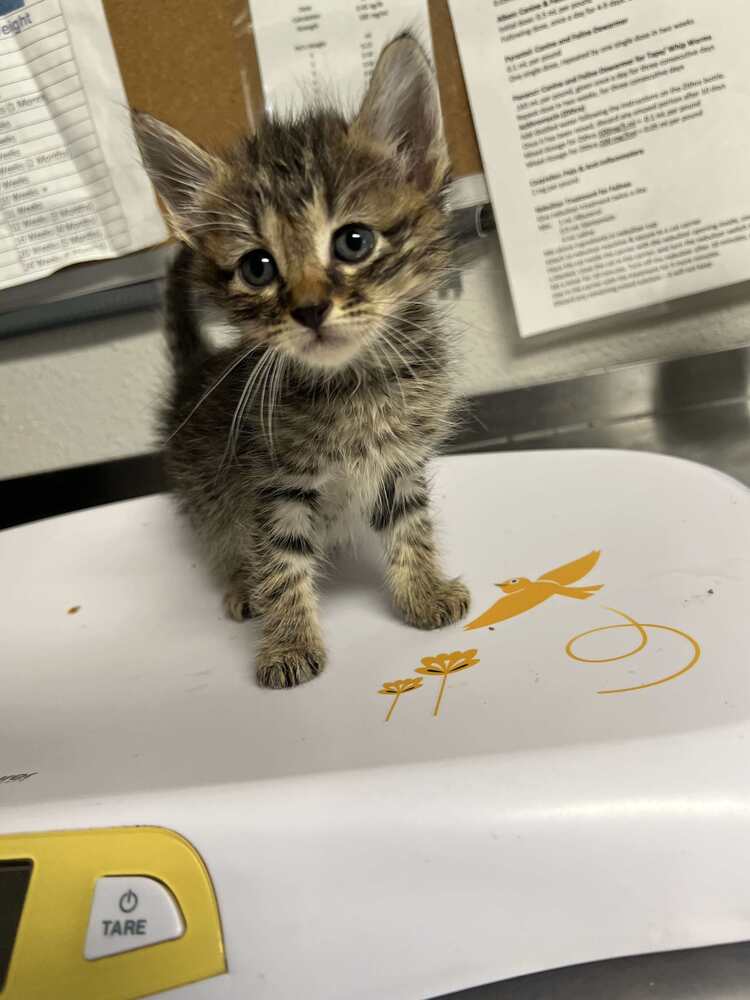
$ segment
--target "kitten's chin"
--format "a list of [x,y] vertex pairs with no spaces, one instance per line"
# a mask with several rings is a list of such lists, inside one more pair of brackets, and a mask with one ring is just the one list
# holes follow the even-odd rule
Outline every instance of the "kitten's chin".
[[329,370],[335,370],[345,367],[352,362],[361,349],[361,344],[354,338],[346,334],[323,329],[320,333],[313,334],[299,339],[293,346],[290,351],[296,359],[313,368]]

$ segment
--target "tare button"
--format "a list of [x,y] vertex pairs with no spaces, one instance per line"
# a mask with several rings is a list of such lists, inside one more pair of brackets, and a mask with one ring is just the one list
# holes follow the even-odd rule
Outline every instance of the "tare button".
[[185,926],[180,910],[168,889],[155,879],[143,876],[100,877],[96,882],[83,956],[89,960],[100,958],[179,938],[184,934]]

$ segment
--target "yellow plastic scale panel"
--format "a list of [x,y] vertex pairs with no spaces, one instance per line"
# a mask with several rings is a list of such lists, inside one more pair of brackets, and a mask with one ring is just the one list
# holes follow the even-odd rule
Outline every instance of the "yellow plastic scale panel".
[[[0,836],[0,861],[32,861],[33,868],[12,954],[8,976],[0,1000],[61,1000],[64,996],[81,1000],[132,1000],[227,972],[221,927],[213,886],[203,861],[194,848],[175,832],[163,828],[131,827]],[[180,938],[93,960],[84,959],[84,947],[96,880],[105,876],[146,876],[159,881],[171,892],[184,917],[185,931]]]

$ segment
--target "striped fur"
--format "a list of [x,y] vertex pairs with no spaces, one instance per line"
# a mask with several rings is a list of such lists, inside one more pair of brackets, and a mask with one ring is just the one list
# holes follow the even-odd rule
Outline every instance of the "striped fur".
[[[333,108],[313,109],[292,121],[269,121],[223,156],[210,155],[150,116],[133,115],[143,160],[166,204],[173,231],[183,245],[168,281],[168,332],[175,376],[162,421],[168,467],[177,494],[228,589],[224,607],[235,618],[263,616],[263,637],[256,665],[260,685],[286,688],[313,678],[326,663],[318,617],[316,580],[330,547],[354,513],[383,538],[388,580],[396,609],[413,626],[432,629],[455,621],[468,610],[468,594],[459,580],[446,580],[440,569],[430,517],[426,464],[449,432],[455,401],[453,347],[427,300],[451,267],[444,196],[448,173],[431,70],[415,41],[403,35],[384,50],[361,110],[351,123]],[[331,253],[332,233],[353,222],[369,225],[377,236],[373,254],[357,265],[338,262]],[[238,262],[253,248],[270,250],[278,266],[278,278],[265,288],[250,287],[243,278]],[[200,316],[208,302],[237,334],[232,347],[211,350],[201,333]],[[295,304],[323,299],[334,303],[319,335],[301,325],[290,316]]]

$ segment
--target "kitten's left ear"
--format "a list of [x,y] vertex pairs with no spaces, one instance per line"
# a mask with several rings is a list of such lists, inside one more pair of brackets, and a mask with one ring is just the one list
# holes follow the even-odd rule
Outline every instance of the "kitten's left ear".
[[409,178],[422,190],[435,193],[444,186],[450,168],[443,132],[438,90],[435,75],[422,48],[412,35],[406,33],[397,37],[382,50],[360,110],[354,124],[373,138],[394,147],[405,159]]
[[177,130],[148,114],[133,110],[131,114],[134,132],[144,166],[151,180],[166,206],[169,224],[174,237],[192,246],[191,230],[191,214],[197,206],[197,194],[202,191],[207,183],[218,175],[221,161],[188,139]]

